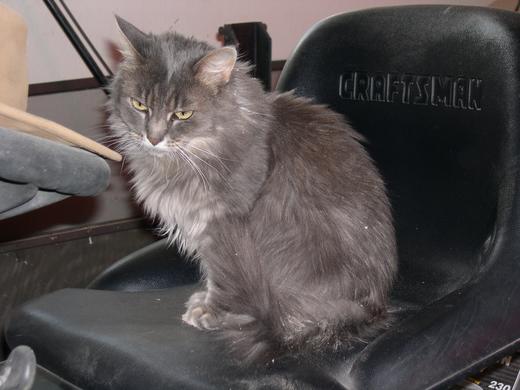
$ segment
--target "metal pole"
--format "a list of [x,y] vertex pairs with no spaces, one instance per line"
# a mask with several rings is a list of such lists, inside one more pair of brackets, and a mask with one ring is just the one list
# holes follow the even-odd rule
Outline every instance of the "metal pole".
[[97,62],[97,64],[101,64],[104,69],[108,75],[110,79],[114,75],[110,68],[92,43],[87,35],[66,4],[64,0],[58,0],[61,5],[61,7],[65,12],[69,19],[81,36],[84,41],[88,47],[89,53],[92,53],[95,58],[94,58]]
[[[108,80],[107,78],[100,69],[74,30],[57,5],[54,0],[44,0],[45,4],[60,26],[82,59],[85,64],[102,88],[108,85]],[[104,88],[103,90],[108,96],[109,92]]]

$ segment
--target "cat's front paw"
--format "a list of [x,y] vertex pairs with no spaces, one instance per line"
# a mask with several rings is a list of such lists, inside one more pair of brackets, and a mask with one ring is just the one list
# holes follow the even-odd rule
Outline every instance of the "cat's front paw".
[[220,316],[213,310],[210,307],[207,303],[207,291],[202,291],[193,294],[186,304],[187,310],[182,316],[183,321],[190,325],[200,329],[213,330],[218,329],[221,323]]

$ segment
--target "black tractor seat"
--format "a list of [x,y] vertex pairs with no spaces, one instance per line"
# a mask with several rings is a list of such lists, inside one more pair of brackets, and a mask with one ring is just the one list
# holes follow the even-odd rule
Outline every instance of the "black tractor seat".
[[367,139],[366,146],[385,179],[394,212],[400,263],[399,276],[392,295],[398,318],[393,327],[368,344],[354,350],[346,348],[334,354],[301,360],[286,358],[264,367],[245,367],[233,360],[213,333],[196,330],[181,322],[185,301],[198,286],[197,267],[163,242],[156,243],[107,270],[87,289],[66,289],[49,294],[21,307],[12,318],[5,334],[11,348],[23,343],[33,347],[39,363],[85,389],[266,389],[270,388],[319,389],[423,389],[446,388],[520,346],[520,199],[519,195],[520,117],[520,15],[486,8],[451,6],[409,6],[372,9],[330,17],[309,30],[284,68],[278,91],[293,90],[346,115],[354,127]]

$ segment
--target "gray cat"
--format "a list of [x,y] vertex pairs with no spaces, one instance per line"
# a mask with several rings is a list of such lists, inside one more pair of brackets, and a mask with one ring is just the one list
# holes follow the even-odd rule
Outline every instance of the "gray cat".
[[118,24],[126,40],[122,62],[111,86],[110,123],[133,176],[133,183],[137,197],[149,215],[158,218],[165,234],[187,253],[196,255],[204,274],[205,289],[192,295],[182,320],[196,328],[219,331],[240,358],[247,362],[267,361],[286,353],[304,353],[332,348],[371,336],[386,325],[388,296],[397,267],[395,238],[390,209],[383,181],[360,142],[363,138],[349,126],[341,115],[292,93],[265,93],[259,82],[248,75],[248,66],[237,60],[237,51],[230,47],[214,49],[205,43],[170,32],[160,35],[145,34],[119,17]]

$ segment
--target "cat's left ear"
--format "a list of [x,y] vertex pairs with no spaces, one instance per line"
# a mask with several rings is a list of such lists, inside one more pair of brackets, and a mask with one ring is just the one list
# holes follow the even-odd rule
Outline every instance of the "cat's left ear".
[[224,48],[215,49],[197,62],[194,68],[196,76],[201,82],[214,89],[215,89],[228,83],[233,69],[236,63],[237,57],[237,52],[235,48],[231,47],[222,47]]

